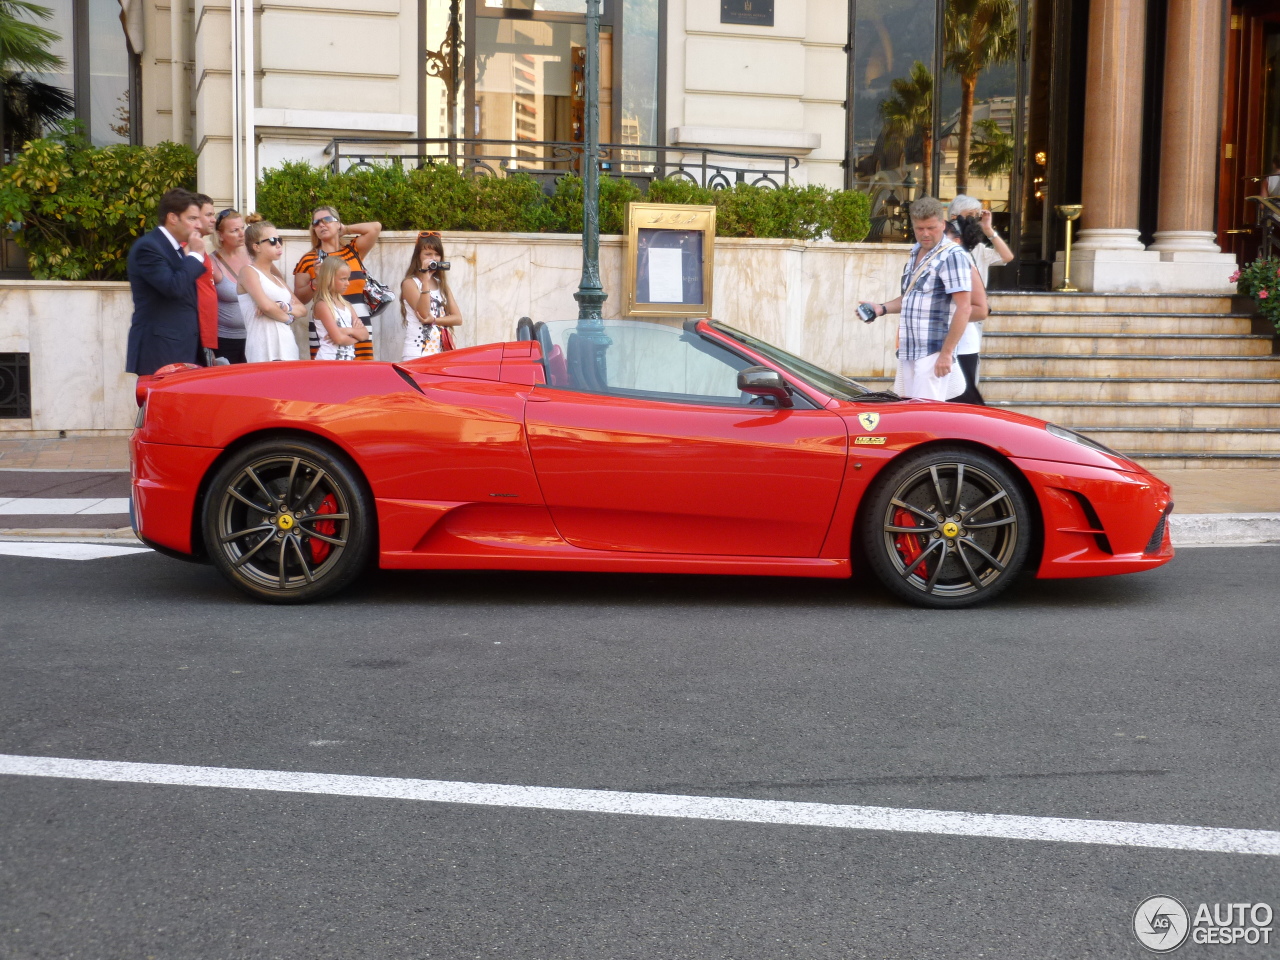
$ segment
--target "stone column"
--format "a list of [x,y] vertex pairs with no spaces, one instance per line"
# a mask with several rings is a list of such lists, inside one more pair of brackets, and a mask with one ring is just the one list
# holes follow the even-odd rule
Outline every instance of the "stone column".
[[1193,252],[1219,254],[1213,232],[1220,95],[1222,4],[1219,0],[1169,0],[1164,82],[1158,219],[1151,250]]
[[1143,0],[1095,0],[1090,8],[1083,163],[1082,213],[1076,249],[1143,251],[1138,229],[1139,189],[1142,131],[1143,82],[1146,4]]

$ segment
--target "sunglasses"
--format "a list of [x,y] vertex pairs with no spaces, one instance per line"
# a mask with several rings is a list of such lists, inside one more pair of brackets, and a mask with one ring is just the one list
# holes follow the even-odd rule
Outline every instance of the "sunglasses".
[[219,212],[215,220],[215,229],[229,216],[234,215],[239,216],[238,211],[232,208],[228,208]]
[[327,215],[312,221],[313,228],[323,224],[337,222],[337,218],[331,215]]
[[283,242],[282,238],[276,237],[265,238],[259,242],[277,246],[282,246]]
[[419,240],[430,237],[440,238],[442,234],[438,231],[422,231],[417,235]]

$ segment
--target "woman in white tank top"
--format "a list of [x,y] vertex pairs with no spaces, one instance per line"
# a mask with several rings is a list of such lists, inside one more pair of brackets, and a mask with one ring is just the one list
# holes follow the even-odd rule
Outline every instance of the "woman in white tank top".
[[293,321],[305,315],[305,308],[289,290],[286,282],[273,265],[283,256],[282,242],[274,225],[264,221],[259,221],[246,228],[245,245],[252,259],[248,267],[240,272],[239,299],[246,329],[245,356],[248,362],[299,360],[299,352],[292,326]]
[[[451,348],[451,329],[460,326],[462,318],[448,283],[442,243],[438,233],[431,231],[420,232],[401,290],[401,304],[404,332],[404,341],[401,360],[407,360],[432,355]],[[433,262],[438,266],[431,268]]]

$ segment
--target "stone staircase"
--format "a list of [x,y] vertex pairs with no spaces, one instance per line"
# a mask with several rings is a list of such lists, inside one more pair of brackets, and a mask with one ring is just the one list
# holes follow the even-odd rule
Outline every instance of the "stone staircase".
[[1249,314],[1233,313],[1231,296],[1174,295],[1012,293],[992,295],[992,315],[984,324],[981,388],[989,404],[1060,423],[1154,467],[1210,466],[1229,462],[1241,466],[1280,466],[1280,356],[1273,356],[1273,335],[1254,332]]
[[980,388],[990,406],[1015,410],[1074,429],[1157,469],[1231,465],[1280,467],[1280,356],[1273,354],[1273,335],[1254,331],[1249,313],[1233,313],[1230,296],[1194,295],[992,293],[992,314],[984,323]]

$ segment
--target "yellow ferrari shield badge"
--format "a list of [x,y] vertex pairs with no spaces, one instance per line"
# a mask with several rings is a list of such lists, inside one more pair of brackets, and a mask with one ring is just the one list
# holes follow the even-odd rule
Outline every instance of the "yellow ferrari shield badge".
[[880,420],[880,414],[871,412],[858,414],[858,419],[863,428],[869,432],[875,430]]

